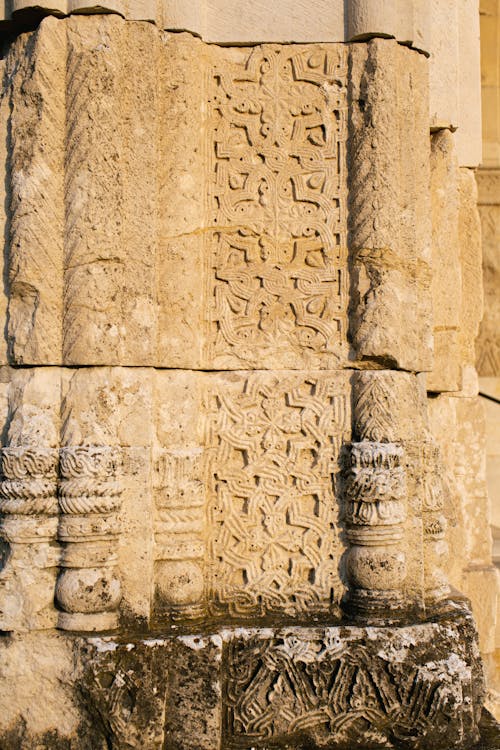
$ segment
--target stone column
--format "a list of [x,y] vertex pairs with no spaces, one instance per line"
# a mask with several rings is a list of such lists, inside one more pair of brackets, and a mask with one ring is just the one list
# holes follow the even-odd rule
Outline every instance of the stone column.
[[3,540],[6,569],[0,581],[0,627],[4,630],[52,627],[55,621],[52,604],[55,576],[54,572],[58,561],[58,551],[54,544],[57,528],[57,450],[38,448],[28,445],[15,445],[1,449],[2,473],[0,484],[0,512],[2,516],[0,531]]
[[51,628],[55,626],[57,615],[53,602],[59,552],[56,542],[58,506],[57,500],[58,452],[56,447],[58,436],[58,400],[60,384],[59,374],[55,368],[35,368],[13,372],[7,390],[7,425],[6,446],[1,449],[0,510],[0,534],[3,563],[0,569],[0,629],[9,631]]
[[58,537],[63,546],[61,560],[62,571],[57,582],[56,601],[61,610],[57,626],[66,630],[109,630],[115,628],[118,622],[117,610],[121,597],[120,581],[116,575],[117,553],[116,545],[120,527],[117,515],[121,504],[121,491],[117,476],[119,472],[119,457],[117,451],[107,446],[69,446],[61,449],[60,456],[61,480],[59,492],[60,519]]
[[403,592],[406,573],[405,541],[403,524],[406,518],[406,493],[405,450],[396,438],[397,432],[387,408],[390,391],[387,387],[387,378],[384,373],[365,372],[355,375],[353,385],[353,413],[355,442],[350,446],[350,464],[345,485],[347,504],[346,510],[347,536],[351,546],[347,553],[347,572],[350,586],[347,597],[347,609],[355,618],[370,621],[387,621],[404,617],[405,605]]

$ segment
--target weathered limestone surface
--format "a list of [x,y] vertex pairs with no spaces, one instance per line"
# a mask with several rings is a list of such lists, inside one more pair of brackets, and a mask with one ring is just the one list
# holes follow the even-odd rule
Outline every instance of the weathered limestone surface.
[[[429,108],[432,128],[458,128],[457,141],[460,166],[475,167],[481,162],[481,122],[479,32],[479,0],[358,0],[315,0],[311,2],[286,0],[270,3],[258,0],[246,5],[243,13],[240,1],[232,0],[194,0],[188,3],[181,0],[50,0],[42,3],[31,0],[4,0],[0,7],[0,25],[8,29],[27,28],[49,13],[58,16],[70,14],[116,13],[130,20],[153,22],[160,28],[176,31],[188,31],[211,43],[240,45],[267,42],[337,42],[367,40],[374,37],[393,38],[430,56],[430,88],[422,95]],[[483,34],[494,30],[482,17]],[[494,15],[488,7],[489,16]]]
[[[137,747],[182,750],[373,747],[469,750],[479,738],[483,685],[474,625],[466,603],[451,598],[449,577],[486,613],[479,631],[483,650],[490,648],[493,601],[475,595],[491,572],[487,533],[481,417],[477,403],[473,343],[481,317],[479,231],[474,177],[448,130],[436,132],[429,146],[429,59],[408,45],[416,35],[402,4],[395,21],[389,2],[378,10],[362,2],[350,6],[349,29],[357,43],[278,44],[271,25],[272,44],[216,46],[186,33],[166,33],[140,19],[142,8],[88,16],[51,17],[13,42],[3,63],[0,111],[3,204],[5,341],[0,360],[1,477],[0,672],[16,686],[0,716],[0,746],[88,749]],[[31,704],[35,688],[50,695],[46,712]],[[216,20],[233,27],[228,3]],[[33,647],[32,678],[26,673],[25,654]]]
[[[498,168],[500,164],[500,26],[500,5],[499,0],[480,0],[481,63],[482,122],[483,142],[483,156],[481,164],[481,168]],[[482,169],[478,176],[481,181]]]
[[500,377],[500,303],[498,299],[498,287],[500,275],[500,169],[481,169],[478,173],[479,209],[481,220],[483,259],[483,277],[485,300],[485,310],[479,333],[477,349],[477,365],[480,376],[487,377]]
[[455,136],[447,130],[440,130],[431,136],[431,184],[433,272],[432,287],[434,350],[434,366],[427,379],[427,390],[438,392],[451,391],[462,391],[464,395],[475,396],[477,392],[477,380],[474,372],[475,356],[475,342],[483,312],[483,299],[481,273],[481,229],[477,206],[477,189],[473,170],[459,168],[456,153]]
[[[45,20],[36,35],[20,37],[6,61],[6,84],[2,106],[13,139],[7,165],[9,254],[8,361],[18,364],[114,365],[243,369],[247,367],[332,369],[360,359],[416,370],[429,369],[431,347],[428,310],[429,262],[427,119],[424,100],[412,92],[426,89],[426,58],[391,41],[374,41],[366,45],[323,45],[313,50],[304,46],[237,48],[208,47],[188,36],[171,36],[165,44],[153,25],[124,23],[118,16]],[[39,104],[38,115],[23,102],[25,71],[15,63],[19,54],[29,70],[29,83]],[[61,219],[39,228],[31,213],[41,217],[44,199]],[[354,266],[350,299],[346,246],[348,230]],[[131,60],[134,49],[145,64],[150,84]],[[50,199],[44,184],[25,171],[37,169],[50,184]],[[36,270],[42,259],[51,265],[50,277]],[[348,342],[348,305],[354,312],[350,322],[353,347]],[[51,79],[55,56],[63,72]],[[374,223],[372,214],[374,201],[379,215]]]
[[[45,746],[83,750],[140,746],[152,750],[207,750],[245,748],[317,747],[322,748],[366,747],[365,741],[379,748],[428,748],[430,740],[438,750],[471,746],[479,737],[476,727],[481,711],[481,673],[472,617],[457,607],[442,621],[400,628],[323,627],[253,628],[180,636],[120,639],[96,637],[68,639],[60,635],[46,634],[24,639],[8,635],[0,668],[3,679],[12,679],[21,715],[13,716],[9,709],[2,716],[4,747]],[[18,670],[31,647],[30,676]],[[43,709],[33,691],[47,691],[50,700]],[[48,660],[57,660],[57,670]]]

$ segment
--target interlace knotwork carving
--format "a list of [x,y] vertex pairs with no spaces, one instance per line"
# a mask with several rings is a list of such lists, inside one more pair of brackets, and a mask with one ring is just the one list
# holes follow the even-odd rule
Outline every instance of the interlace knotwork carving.
[[[229,747],[247,748],[251,742],[264,749],[270,741],[292,743],[300,739],[302,746],[310,745],[303,741],[308,738],[315,747],[366,747],[368,742],[373,747],[411,747],[405,743],[425,736],[435,721],[444,721],[452,715],[458,702],[464,698],[460,678],[447,676],[443,679],[443,671],[431,660],[432,640],[427,644],[429,650],[428,661],[420,666],[417,659],[412,661],[411,651],[402,643],[398,653],[399,659],[391,661],[380,644],[375,654],[369,642],[352,641],[336,629],[326,628],[323,636],[292,632],[273,639],[254,637],[235,639],[228,648],[227,683],[225,699]],[[396,646],[387,644],[388,651]]]
[[404,500],[406,495],[406,476],[402,464],[403,447],[390,443],[366,442],[351,444],[351,462],[346,483],[346,493],[348,498],[347,519],[350,524],[383,525],[398,524],[405,520]]
[[38,449],[22,446],[4,447],[1,452],[2,468],[2,476],[0,484],[0,513],[5,514],[34,515],[38,514],[51,515],[57,515],[57,451],[50,449]]
[[327,612],[342,593],[337,571],[338,555],[336,532],[337,511],[333,485],[341,444],[349,430],[348,404],[337,378],[325,376],[304,379],[298,375],[282,377],[254,375],[232,387],[220,388],[212,398],[211,442],[212,448],[211,471],[214,499],[211,515],[212,605],[215,611],[228,611],[237,616],[272,613]]
[[333,367],[344,352],[347,295],[345,274],[346,218],[345,156],[347,59],[341,46],[303,47],[265,45],[256,47],[244,62],[212,71],[209,86],[211,174],[209,216],[215,232],[209,235],[211,258],[209,297],[213,299],[209,360],[217,367],[245,366],[276,367],[277,357],[283,367]]
[[60,454],[60,462],[62,479],[59,494],[59,502],[61,511],[66,514],[109,513],[119,510],[121,503],[121,488],[119,483],[115,478],[116,473],[117,455],[112,448],[105,446],[78,446],[69,448],[62,448]]

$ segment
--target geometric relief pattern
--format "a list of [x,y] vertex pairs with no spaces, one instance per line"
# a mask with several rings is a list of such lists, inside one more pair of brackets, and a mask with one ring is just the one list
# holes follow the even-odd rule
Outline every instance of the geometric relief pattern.
[[212,393],[210,425],[212,499],[210,509],[211,606],[214,613],[228,612],[237,616],[330,612],[343,593],[338,574],[338,563],[341,552],[337,534],[337,504],[334,485],[342,443],[349,440],[349,418],[345,376],[337,374],[306,377],[288,372],[279,377],[271,373],[250,375],[244,381],[239,373],[236,381]]
[[258,45],[240,64],[228,63],[213,69],[209,81],[209,191],[208,220],[214,231],[208,234],[208,299],[212,300],[209,360],[214,367],[277,367],[277,360],[283,368],[334,368],[344,353],[346,310],[346,224],[345,147],[347,128],[346,78],[347,72],[346,52],[342,45],[317,46],[313,49],[289,45]]
[[469,686],[457,672],[444,675],[432,657],[436,653],[431,640],[423,664],[409,652],[403,658],[390,660],[375,635],[378,648],[371,647],[369,639],[351,640],[337,628],[326,628],[322,634],[304,630],[286,633],[281,637],[266,638],[252,637],[233,640],[228,647],[225,696],[225,730],[230,748],[266,748],[295,746],[317,748],[398,748],[407,750],[432,746],[425,743],[425,736],[440,726],[447,726],[456,714],[456,706],[462,704]]

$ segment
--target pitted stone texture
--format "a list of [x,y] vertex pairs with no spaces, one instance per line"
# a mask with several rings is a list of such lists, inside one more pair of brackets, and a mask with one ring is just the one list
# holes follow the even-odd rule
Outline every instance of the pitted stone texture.
[[147,750],[230,750],[237,748],[300,748],[305,745],[336,750],[361,748],[410,750],[432,746],[439,750],[470,748],[478,737],[477,726],[484,691],[473,623],[467,611],[455,610],[437,622],[390,628],[334,627],[235,629],[153,637],[105,638],[43,634],[1,638],[0,672],[11,687],[4,697],[0,723],[0,745],[6,748],[46,746],[59,750],[122,750],[140,745]]
[[293,629],[273,631],[248,630],[229,638],[225,653],[224,670],[227,675],[224,686],[225,737],[228,748],[290,748],[308,746],[319,748],[426,748],[430,746],[444,750],[470,746],[478,739],[482,679],[471,619],[460,619],[399,628],[357,628]]
[[[75,675],[73,655],[73,644],[70,639],[58,634],[34,633],[33,634],[11,635],[3,634],[0,640],[1,659],[0,668],[0,679],[2,683],[2,708],[0,720],[0,745],[7,750],[23,747],[52,747],[63,750],[72,747],[70,738],[77,738],[82,722],[82,712],[78,694],[73,688]],[[105,745],[96,743],[93,747],[104,750]],[[91,727],[87,725],[86,730],[91,742]]]
[[[7,164],[9,252],[8,360],[17,364],[126,365],[214,369],[334,369],[348,366],[357,359],[415,370],[430,369],[430,331],[427,113],[421,93],[427,90],[427,59],[390,40],[375,40],[367,44],[264,45],[228,48],[207,45],[185,34],[165,36],[153,26],[108,16],[44,20],[38,30],[20,38],[7,56],[2,115],[11,133]],[[39,107],[26,107],[26,89]],[[144,59],[144,72],[130,61]],[[348,340],[349,323],[354,346]]]

